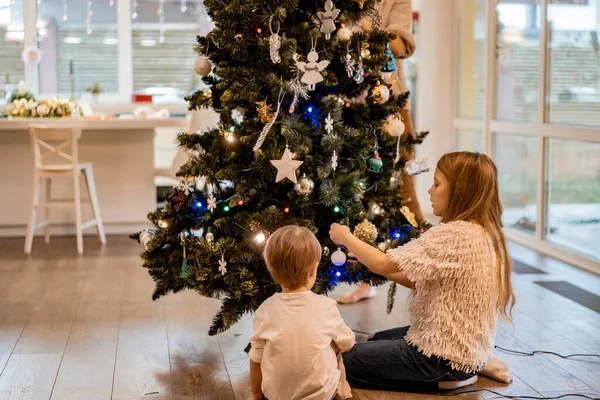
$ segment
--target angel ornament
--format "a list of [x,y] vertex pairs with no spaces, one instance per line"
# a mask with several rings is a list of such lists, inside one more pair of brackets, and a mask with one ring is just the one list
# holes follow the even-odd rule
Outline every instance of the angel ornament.
[[300,81],[308,85],[308,90],[311,91],[315,90],[315,85],[318,83],[323,81],[323,77],[321,73],[329,64],[331,62],[326,60],[318,62],[319,57],[313,46],[313,49],[308,53],[307,57],[308,63],[297,61],[297,68],[304,73]]
[[325,34],[325,39],[329,41],[331,33],[336,30],[335,20],[338,16],[341,10],[337,9],[334,9],[333,1],[327,0],[324,7],[326,11],[318,11],[317,15],[321,22],[320,32]]

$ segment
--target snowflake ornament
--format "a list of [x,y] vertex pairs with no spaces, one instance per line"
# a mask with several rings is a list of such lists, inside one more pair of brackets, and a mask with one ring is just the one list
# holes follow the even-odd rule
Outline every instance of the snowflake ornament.
[[336,152],[334,150],[331,162],[331,166],[333,171],[337,171],[336,170],[338,166],[338,157]]
[[178,190],[184,192],[186,196],[187,195],[191,194],[194,190],[194,188],[195,182],[188,182],[182,179],[178,182],[177,188]]
[[219,272],[223,275],[225,275],[227,271],[227,263],[224,258],[224,257],[223,253],[222,256],[218,263],[219,265],[219,269],[218,267]]
[[210,211],[212,213],[216,208],[216,198],[211,194],[207,200],[207,207]]
[[326,126],[325,124],[325,129],[329,135],[333,130],[333,120],[331,117],[330,112],[325,120]]

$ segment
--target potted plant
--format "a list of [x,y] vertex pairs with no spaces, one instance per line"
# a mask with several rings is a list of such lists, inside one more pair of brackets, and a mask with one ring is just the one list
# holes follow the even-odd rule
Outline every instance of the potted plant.
[[99,103],[99,97],[103,90],[100,85],[99,83],[94,83],[86,89],[86,92],[88,92],[92,94],[94,103],[97,104]]

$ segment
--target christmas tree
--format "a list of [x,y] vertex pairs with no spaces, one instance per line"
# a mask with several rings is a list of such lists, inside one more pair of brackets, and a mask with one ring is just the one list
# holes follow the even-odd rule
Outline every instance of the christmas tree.
[[[262,258],[263,247],[271,232],[284,225],[295,224],[312,229],[324,248],[314,291],[325,294],[340,282],[382,284],[386,278],[370,273],[364,266],[351,260],[329,240],[328,232],[331,222],[348,223],[359,237],[383,250],[401,245],[420,234],[424,228],[401,202],[402,175],[422,172],[423,166],[403,158],[404,150],[421,142],[426,134],[405,135],[399,112],[409,97],[391,92],[385,80],[394,67],[387,43],[396,36],[378,29],[377,0],[310,1],[306,0],[205,0],[204,4],[216,27],[206,36],[197,38],[196,50],[199,55],[195,68],[208,88],[196,92],[187,99],[191,110],[210,106],[220,114],[219,127],[202,132],[180,133],[178,140],[191,156],[178,173],[181,182],[168,197],[164,208],[149,214],[149,219],[158,228],[131,235],[142,243],[144,265],[156,283],[155,299],[170,292],[191,289],[202,295],[222,299],[222,307],[208,332],[212,335],[228,329],[244,314],[256,310],[263,301],[280,289],[271,278]],[[370,18],[374,29],[363,33],[356,21]],[[195,190],[198,177],[205,183],[200,190]]]

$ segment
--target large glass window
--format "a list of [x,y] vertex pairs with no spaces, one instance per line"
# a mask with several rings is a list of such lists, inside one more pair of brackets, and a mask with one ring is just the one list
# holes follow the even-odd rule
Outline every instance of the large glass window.
[[498,169],[499,190],[504,208],[503,219],[504,224],[531,234],[535,233],[537,205],[537,137],[503,134],[494,134],[495,161]]
[[462,129],[457,129],[456,133],[457,135],[457,149],[461,151],[470,151],[479,152],[483,153],[485,151],[484,144],[484,138],[482,130]]
[[554,123],[600,126],[600,0],[591,0],[566,2],[562,0],[550,0],[548,8],[549,36],[548,50],[549,72],[548,120]]
[[38,31],[39,48],[42,54],[40,65],[40,93],[44,96],[70,96],[73,91],[78,99],[90,100],[92,95],[90,91],[94,85],[106,94],[118,94],[118,65],[116,1],[45,0],[40,0],[38,7],[38,26],[44,27]]
[[3,103],[6,98],[14,91],[18,90],[18,82],[25,80],[24,64],[22,58],[24,47],[23,3],[23,0],[0,0],[0,96],[0,103]]
[[539,0],[500,0],[496,7],[498,21],[497,50],[497,72],[496,119],[518,122],[535,122],[537,118],[540,58],[539,54],[540,32],[540,7]]
[[460,10],[460,19],[458,25],[459,43],[458,85],[458,117],[483,119],[485,98],[484,94],[485,76],[484,60],[485,40],[485,0],[460,0],[459,4]]
[[561,139],[551,139],[549,142],[547,191],[548,195],[546,236],[549,241],[595,258],[600,260],[600,248],[597,241],[600,236],[600,143],[577,141]]
[[165,102],[182,102],[185,94],[197,88],[201,78],[194,73],[194,63],[197,56],[194,50],[195,39],[198,34],[204,34],[210,30],[212,25],[200,0],[188,0],[184,3],[180,0],[160,1],[139,0],[133,12],[132,31],[133,81],[133,89],[135,93],[145,93],[154,94],[154,101]]

